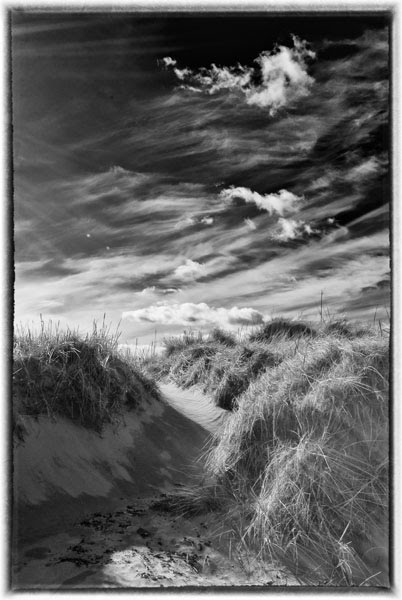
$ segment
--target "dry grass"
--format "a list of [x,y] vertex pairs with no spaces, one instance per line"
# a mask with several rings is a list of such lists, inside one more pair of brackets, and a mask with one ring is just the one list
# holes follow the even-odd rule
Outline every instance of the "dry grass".
[[317,335],[316,329],[306,323],[299,321],[291,321],[287,319],[280,318],[276,318],[264,324],[264,325],[250,336],[250,341],[270,341],[276,337],[294,339],[302,336],[313,337]]
[[310,583],[316,582],[318,574],[328,584],[360,584],[366,580],[371,584],[387,584],[388,556],[388,339],[367,333],[351,339],[343,334],[320,334],[303,342],[281,364],[262,375],[239,399],[238,408],[227,422],[219,440],[208,456],[209,471],[236,499],[231,518],[240,520],[243,538],[264,557],[281,557]]
[[196,385],[200,386],[204,392],[212,395],[217,405],[227,410],[232,410],[236,407],[237,399],[262,372],[275,366],[280,363],[289,340],[285,339],[281,348],[276,338],[269,341],[248,340],[244,336],[239,340],[233,334],[216,328],[208,335],[203,337],[201,333],[192,334],[186,333],[180,337],[169,338],[164,340],[166,351],[164,355],[152,359],[146,362],[147,371],[158,379],[170,379],[180,387],[187,388]]
[[13,398],[14,428],[16,435],[23,435],[19,415],[63,415],[87,427],[100,430],[104,424],[116,419],[124,410],[133,408],[152,398],[160,398],[157,386],[142,372],[140,368],[118,351],[118,332],[112,334],[104,323],[99,328],[95,322],[91,334],[81,335],[77,331],[63,330],[49,322],[48,326],[42,322],[39,331],[33,331],[28,328],[18,328],[14,337]]
[[[169,341],[167,357],[160,357],[159,373],[170,378],[182,387],[201,385],[206,392],[212,393],[217,404],[234,411],[216,438],[207,456],[207,476],[215,482],[215,493],[224,509],[222,516],[237,533],[242,544],[252,548],[263,561],[272,558],[284,560],[304,583],[332,585],[388,585],[388,466],[389,450],[388,417],[389,337],[384,327],[354,325],[344,320],[324,319],[314,325],[277,319],[245,337],[226,343],[224,332],[207,336],[195,335]],[[187,501],[201,507],[211,498],[211,490],[199,487]]]
[[[252,548],[263,561],[273,558],[286,562],[304,584],[388,586],[388,470],[389,448],[388,415],[389,337],[384,328],[357,327],[344,321],[323,321],[315,326],[276,319],[276,324],[256,330],[248,339],[217,330],[206,336],[192,333],[165,341],[166,354],[145,360],[147,370],[160,377],[168,377],[183,387],[198,385],[215,397],[216,402],[233,411],[207,453],[206,484],[170,500],[166,508],[186,512],[222,510],[222,520],[237,534],[241,546]],[[73,332],[48,331],[45,327],[36,335],[27,330],[15,336],[15,398],[17,414],[62,414],[95,428],[112,419],[125,407],[136,406],[144,399],[159,396],[156,387],[143,374],[140,367],[116,354],[117,338],[103,328],[84,338]]]

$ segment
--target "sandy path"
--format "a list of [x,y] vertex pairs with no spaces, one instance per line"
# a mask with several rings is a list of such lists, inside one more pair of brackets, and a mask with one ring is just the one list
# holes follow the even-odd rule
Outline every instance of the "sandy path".
[[262,566],[239,549],[230,534],[222,534],[221,518],[210,513],[186,518],[169,509],[169,495],[160,494],[158,498],[138,499],[114,512],[97,512],[81,518],[69,532],[46,538],[26,546],[15,567],[14,582],[15,589],[68,589],[113,588],[239,586],[283,586],[299,584],[284,568],[274,564]]
[[[209,513],[187,516],[179,515],[173,501],[184,485],[191,486],[196,472],[202,473],[202,466],[197,459],[204,449],[210,435],[216,432],[228,415],[199,391],[182,391],[172,384],[161,385],[167,405],[149,409],[139,416],[127,415],[125,425],[117,431],[107,430],[100,436],[66,422],[51,422],[45,419],[30,422],[30,431],[26,444],[18,448],[17,475],[21,499],[28,494],[37,503],[19,513],[19,530],[24,538],[13,546],[12,585],[14,589],[58,589],[237,586],[299,585],[283,567],[258,563],[240,547],[222,514]],[[102,479],[108,478],[111,492]],[[125,492],[123,482],[129,486]]]
[[193,387],[189,390],[184,390],[171,383],[164,383],[159,386],[167,402],[174,408],[185,416],[203,427],[212,434],[216,433],[230,413],[216,406],[211,398],[203,394],[200,389]]

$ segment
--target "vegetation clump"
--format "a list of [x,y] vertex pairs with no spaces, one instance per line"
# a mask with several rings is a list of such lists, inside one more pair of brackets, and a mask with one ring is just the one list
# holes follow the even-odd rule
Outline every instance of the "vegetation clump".
[[289,562],[308,583],[315,583],[318,575],[328,584],[386,584],[388,565],[388,394],[389,359],[388,339],[366,330],[366,334],[352,337],[341,332],[318,335],[282,360],[280,364],[261,374],[238,399],[237,409],[227,422],[208,458],[209,474],[235,498],[231,519],[238,517],[242,524],[242,536],[264,556],[280,558]]
[[286,562],[304,583],[332,585],[388,585],[388,474],[389,452],[388,412],[389,390],[389,337],[386,329],[351,324],[345,320],[322,321],[316,325],[276,319],[246,337],[237,337],[234,344],[225,342],[225,335],[217,334],[191,336],[169,344],[167,357],[161,357],[163,373],[181,387],[199,385],[214,397],[217,404],[233,411],[215,437],[207,456],[207,477],[213,482],[231,525],[238,532],[241,543],[254,548],[262,559],[276,558]]
[[21,429],[21,423],[19,419],[20,415],[60,415],[71,419],[85,426],[99,431],[104,424],[112,421],[125,410],[134,408],[151,399],[160,397],[157,385],[143,373],[138,365],[134,365],[118,351],[118,334],[111,334],[104,324],[100,329],[95,323],[91,334],[81,335],[76,331],[67,330],[63,331],[42,322],[41,330],[36,333],[28,329],[17,331],[14,338],[13,391],[13,408],[15,428],[17,434]]
[[196,338],[178,340],[174,346],[171,339],[166,341],[167,353],[149,362],[147,366],[149,372],[160,379],[168,378],[182,388],[188,388],[195,385],[199,385],[205,393],[210,393],[218,406],[227,410],[233,410],[237,404],[237,399],[247,388],[251,381],[257,378],[261,372],[278,364],[282,359],[281,354],[275,351],[272,347],[255,342],[239,343],[233,340],[229,335],[215,333],[204,339]]
[[295,321],[277,318],[266,323],[256,332],[250,336],[250,341],[269,341],[276,337],[293,339],[298,337],[305,336],[315,337],[317,335],[317,331],[309,325],[300,321]]
[[296,339],[309,339],[317,334],[315,330],[307,324],[281,319],[276,319],[260,327],[247,338],[241,339],[232,333],[216,327],[209,335],[203,336],[201,332],[194,333],[185,332],[183,336],[164,339],[165,353],[161,356],[148,361],[147,371],[159,379],[169,378],[181,388],[188,388],[194,385],[199,385],[205,393],[212,394],[216,404],[223,409],[234,410],[237,406],[237,399],[260,374],[280,364],[287,352],[290,343]]

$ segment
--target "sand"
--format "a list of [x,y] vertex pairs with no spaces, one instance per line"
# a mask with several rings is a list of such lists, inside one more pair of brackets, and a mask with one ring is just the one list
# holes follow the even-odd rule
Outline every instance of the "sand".
[[179,412],[214,435],[224,423],[230,413],[216,406],[211,398],[207,395],[203,394],[201,390],[194,386],[189,390],[182,390],[172,383],[161,384],[160,388],[165,398],[169,404]]
[[262,565],[248,557],[227,535],[223,535],[220,520],[211,513],[188,518],[152,507],[157,502],[170,497],[162,494],[151,498],[138,498],[114,511],[90,513],[79,520],[68,531],[44,538],[23,547],[14,570],[14,589],[70,589],[167,587],[251,586],[298,585],[297,581],[283,568],[276,564]]
[[211,437],[228,416],[201,393],[183,392],[170,384],[163,387],[165,401],[146,404],[140,412],[128,412],[120,422],[105,427],[100,435],[62,418],[25,418],[26,433],[23,441],[16,444],[14,451],[14,484],[12,584],[14,589],[65,589],[253,585],[297,585],[297,581],[278,565],[262,565],[244,553],[230,533],[224,533],[221,516],[210,513],[189,517],[178,515],[172,508],[171,498],[202,477],[202,454]]

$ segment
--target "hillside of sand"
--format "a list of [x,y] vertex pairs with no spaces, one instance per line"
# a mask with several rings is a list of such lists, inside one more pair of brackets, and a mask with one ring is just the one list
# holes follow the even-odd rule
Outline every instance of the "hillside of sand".
[[172,384],[162,386],[163,402],[153,401],[134,412],[127,412],[119,423],[105,427],[101,434],[84,428],[62,418],[28,417],[24,420],[25,434],[23,440],[16,443],[14,451],[13,564],[12,584],[15,589],[64,589],[162,587],[181,586],[286,585],[299,583],[282,567],[273,563],[264,567],[237,546],[231,532],[224,532],[220,517],[210,512],[185,516],[175,509],[175,502],[182,492],[202,476],[202,456],[211,434],[219,429],[227,415],[199,391],[184,392]]

